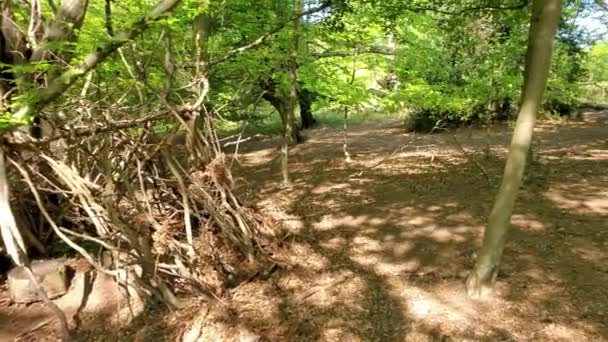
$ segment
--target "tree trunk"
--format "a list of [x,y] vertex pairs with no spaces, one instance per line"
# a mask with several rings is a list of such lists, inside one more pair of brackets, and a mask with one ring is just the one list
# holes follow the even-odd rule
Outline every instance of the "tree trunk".
[[[43,41],[35,48],[30,59],[31,62],[38,62],[47,59],[47,51],[49,43],[60,42],[71,42],[75,41],[77,37],[77,33],[82,26],[88,6],[88,0],[64,0],[61,5],[54,19],[50,24],[44,35]],[[54,55],[68,62],[73,53],[63,52],[54,51]],[[60,70],[56,70],[54,76],[58,76]]]
[[550,67],[554,39],[560,17],[562,0],[535,0],[530,25],[522,94],[521,104],[500,189],[489,217],[483,240],[483,244],[476,264],[466,282],[467,292],[471,297],[480,297],[492,292],[498,272],[513,209],[516,199],[518,190],[521,185],[526,163],[526,159],[531,143],[537,111],[542,100]]
[[298,97],[300,110],[301,126],[302,129],[309,129],[315,127],[317,123],[316,119],[314,117],[311,109],[312,105],[312,96],[309,90],[300,88],[298,92]]
[[[295,125],[295,114],[298,103],[297,77],[298,69],[299,41],[300,37],[299,32],[300,20],[293,21],[293,45],[290,53],[288,74],[289,84],[288,96],[285,105],[285,112],[281,115],[284,124],[283,135],[282,158],[282,165],[283,185],[288,187],[290,183],[288,166],[289,146],[298,142],[297,128]],[[302,0],[293,0],[294,10],[294,15],[300,14],[303,5]]]
[[[281,117],[283,124],[283,136],[281,148],[281,163],[282,185],[285,186],[289,186],[291,183],[289,175],[288,161],[289,155],[289,146],[297,143],[297,134],[294,129],[293,121],[290,120],[290,108],[288,103],[284,103],[279,105],[277,109]],[[291,111],[293,114],[293,109]]]

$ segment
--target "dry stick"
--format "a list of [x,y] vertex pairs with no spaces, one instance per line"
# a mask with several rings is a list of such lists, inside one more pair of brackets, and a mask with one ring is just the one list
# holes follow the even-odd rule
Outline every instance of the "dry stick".
[[454,142],[458,148],[468,161],[469,161],[474,164],[485,177],[486,180],[489,186],[493,185],[492,184],[491,178],[490,176],[479,162],[476,161],[462,146],[458,141],[455,135],[451,134],[452,137]]
[[170,170],[176,178],[179,186],[179,190],[182,196],[184,211],[184,221],[186,229],[186,235],[187,241],[189,245],[189,253],[192,258],[195,254],[193,246],[193,236],[191,218],[189,201],[188,190],[185,184],[184,180],[175,164],[176,164],[175,160],[165,151],[161,150]]
[[376,163],[371,166],[365,168],[348,176],[347,179],[349,179],[357,176],[361,176],[363,173],[379,166],[390,159],[395,155],[398,153],[402,152],[403,150],[422,138],[422,136],[418,136],[418,137],[396,149],[390,154],[385,158]]
[[321,291],[344,283],[349,280],[353,278],[353,275],[349,275],[345,276],[340,279],[335,280],[325,285],[320,288],[316,288],[311,290],[306,293],[300,298],[297,301],[297,303],[301,303],[307,299],[308,298]]
[[[40,282],[32,270],[28,257],[25,253],[25,249],[23,249],[23,253],[21,256],[20,260],[13,260],[18,264],[24,268],[38,295],[38,297],[53,313],[59,321],[64,341],[70,341],[70,329],[64,312],[55,304],[51,301],[40,284]],[[4,153],[0,152],[1,163],[0,168],[2,173],[6,173],[6,168],[4,162]],[[17,167],[20,172],[23,171],[15,162],[11,160]],[[3,233],[3,239],[6,246],[8,242]],[[37,197],[35,201],[39,202],[39,197]],[[18,255],[22,253],[18,251],[17,250]]]
[[104,125],[96,125],[91,128],[91,125],[74,127],[67,131],[61,133],[57,135],[51,136],[36,140],[23,136],[24,140],[11,142],[7,145],[11,146],[28,148],[27,147],[37,146],[61,139],[67,139],[92,136],[98,134],[111,132],[138,127],[144,126],[145,124],[152,123],[164,120],[171,114],[169,111],[162,111],[134,120],[125,120],[112,123],[108,123]]
[[83,248],[70,239],[68,236],[64,234],[54,221],[46,209],[38,191],[33,183],[29,174],[23,167],[11,159],[11,162],[23,176],[24,180],[29,187],[43,216],[44,216],[55,233],[69,246],[80,254],[92,265],[97,269],[110,276],[117,276],[117,272],[105,269],[95,261],[93,257]]
[[23,240],[17,226],[12,212],[10,209],[10,190],[8,186],[8,180],[6,172],[6,168],[4,150],[0,148],[0,182],[5,182],[2,186],[0,197],[2,197],[0,203],[3,207],[2,218],[2,238],[8,253],[16,264],[24,268],[39,297],[45,304],[55,315],[59,321],[64,342],[70,340],[70,333],[66,317],[62,310],[48,298],[38,279],[32,271]]
[[7,253],[18,266],[24,263],[26,247],[21,234],[19,230],[13,213],[11,209],[10,200],[10,190],[6,168],[4,149],[0,145],[0,229],[5,248]]
[[59,320],[63,338],[63,341],[67,341],[71,340],[70,332],[68,324],[67,319],[64,312],[60,309],[58,305],[51,301],[28,263],[23,266],[30,280],[34,286],[39,298],[43,301],[48,308],[52,311],[58,320]]
[[18,341],[19,340],[25,336],[43,327],[52,321],[52,319],[46,319],[26,331],[21,333],[16,336],[14,341]]

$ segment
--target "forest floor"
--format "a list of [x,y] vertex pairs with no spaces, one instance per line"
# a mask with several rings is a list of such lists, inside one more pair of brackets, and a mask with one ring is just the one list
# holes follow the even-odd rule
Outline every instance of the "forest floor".
[[[321,128],[305,132],[309,140],[293,149],[290,164],[293,187],[281,188],[276,138],[245,142],[240,148],[234,171],[238,192],[251,203],[269,210],[290,229],[284,254],[291,266],[277,271],[270,279],[247,282],[227,294],[240,324],[272,341],[608,341],[608,146],[608,112],[588,112],[578,121],[541,121],[536,130],[533,160],[518,200],[494,298],[470,301],[464,293],[464,280],[473,263],[504,166],[511,130],[505,126],[457,130],[434,135],[404,134],[400,122],[388,121],[359,125],[348,131],[348,148],[353,162],[346,163],[342,152],[343,136],[340,129]],[[132,335],[121,340],[157,341],[161,329],[183,331],[187,314],[174,313],[161,316],[149,316],[131,326]],[[105,337],[97,340],[120,340],[104,333]]]
[[341,130],[323,128],[307,132],[310,140],[294,149],[290,162],[294,187],[280,189],[279,163],[275,161],[277,141],[269,141],[243,146],[240,166],[235,173],[261,206],[284,208],[284,221],[293,231],[290,244],[293,269],[278,273],[271,282],[256,282],[243,285],[234,299],[242,309],[240,319],[273,341],[595,341],[608,340],[608,169],[608,112],[589,112],[579,121],[542,121],[535,130],[534,159],[519,197],[498,283],[497,295],[491,300],[472,301],[464,295],[464,279],[473,262],[503,169],[511,131],[506,125],[480,129],[465,129],[433,135],[404,134],[400,122],[383,122],[358,126],[348,131],[348,148],[353,160],[346,164],[342,151],[343,137]]

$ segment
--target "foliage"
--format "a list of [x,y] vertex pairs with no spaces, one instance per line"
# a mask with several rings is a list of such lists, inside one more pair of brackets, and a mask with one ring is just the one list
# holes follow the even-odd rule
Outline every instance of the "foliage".
[[[529,10],[516,2],[503,4],[500,10],[482,10],[494,6],[492,2],[470,0],[458,2],[419,1],[415,2],[350,0],[332,2],[332,7],[318,15],[311,15],[301,20],[300,47],[298,54],[298,77],[300,86],[316,94],[313,110],[318,113],[345,107],[362,110],[372,108],[400,112],[404,108],[419,110],[434,119],[458,122],[508,117],[520,91],[529,16]],[[196,0],[183,1],[173,15],[153,25],[141,38],[122,49],[93,72],[89,100],[108,92],[123,104],[137,104],[149,111],[158,110],[159,100],[146,100],[161,92],[164,86],[163,43],[159,38],[164,34],[171,34],[173,63],[177,66],[170,98],[176,102],[192,91],[188,84],[192,70],[190,44],[193,38],[190,24],[195,16],[205,11],[212,17],[211,34],[207,48],[211,60],[249,42],[278,26],[285,26],[261,46],[210,69],[211,103],[221,117],[228,120],[263,121],[270,109],[262,104],[263,82],[268,81],[277,85],[278,94],[285,97],[289,84],[287,72],[294,29],[285,22],[294,12],[293,1],[241,0],[227,2],[211,1],[208,10]],[[589,71],[589,79],[596,83],[606,79],[606,43],[593,46],[585,63],[585,47],[592,43],[591,38],[576,20],[591,9],[586,1],[568,1],[560,25],[553,66],[547,92],[545,109],[563,111],[575,107],[582,91],[580,84]],[[112,16],[108,21],[104,2],[91,2],[76,42],[66,42],[58,49],[72,52],[68,63],[75,64],[101,43],[112,38],[110,34],[127,27],[141,14],[153,6],[150,1],[131,0],[112,4]],[[14,72],[35,74],[57,68],[56,64],[42,62],[32,66],[13,65]],[[388,46],[390,41],[396,46],[395,55],[368,53],[369,47]],[[16,16],[23,27],[29,18],[28,7],[16,6]],[[393,75],[398,78],[399,87],[384,89],[377,83]],[[67,96],[78,97],[86,80],[82,80]],[[388,95],[382,99],[368,92],[368,88],[379,88]],[[52,17],[48,2],[42,2],[44,16]],[[303,7],[310,8],[319,5],[320,1],[306,0]],[[328,52],[339,53],[335,57],[319,58],[319,54]],[[9,114],[3,116],[2,122],[12,121]]]
[[586,61],[586,67],[589,71],[589,81],[599,83],[604,82],[608,82],[608,42],[602,42],[591,47],[588,57]]

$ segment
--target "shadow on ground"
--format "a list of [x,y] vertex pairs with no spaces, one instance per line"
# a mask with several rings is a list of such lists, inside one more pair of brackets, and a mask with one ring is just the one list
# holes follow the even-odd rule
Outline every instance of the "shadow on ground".
[[[282,190],[278,185],[279,169],[272,160],[278,154],[272,142],[258,142],[242,146],[235,169],[241,195],[281,220],[290,232],[284,241],[287,251],[282,257],[290,266],[275,272],[269,280],[246,282],[228,294],[235,319],[271,341],[599,341],[608,339],[608,229],[608,113],[590,113],[583,121],[562,125],[540,123],[536,137],[534,161],[526,177],[515,212],[497,288],[497,297],[477,302],[465,297],[463,282],[474,260],[502,171],[510,135],[508,128],[464,129],[451,134],[429,135],[404,135],[397,125],[362,126],[349,133],[349,149],[355,161],[344,163],[341,131],[327,129],[309,133],[310,141],[294,149],[291,164],[294,187]],[[115,340],[143,341],[173,340],[189,322],[183,315],[161,312],[135,321],[126,331],[114,334]],[[85,327],[82,335],[92,337],[93,331]]]
[[[462,284],[474,257],[496,191],[494,186],[502,171],[509,135],[507,130],[463,130],[454,134],[415,137],[399,134],[394,128],[365,130],[351,134],[351,149],[356,161],[349,164],[342,162],[340,132],[323,135],[296,149],[292,169],[295,186],[287,191],[276,188],[278,171],[268,167],[258,155],[269,152],[253,150],[244,156],[239,172],[258,192],[254,198],[289,209],[285,221],[293,231],[291,242],[293,269],[281,272],[265,296],[262,284],[248,284],[250,293],[258,293],[259,302],[272,301],[278,315],[262,314],[256,309],[242,315],[253,327],[276,339],[337,341],[472,340],[520,340],[525,339],[595,341],[607,338],[608,276],[608,232],[606,228],[608,211],[608,134],[606,113],[594,113],[581,122],[559,127],[549,124],[539,125],[535,150],[535,161],[527,175],[513,218],[513,227],[505,254],[496,299],[474,302],[464,296]],[[454,141],[454,137],[467,153],[463,154]],[[492,178],[489,185],[483,172]],[[374,169],[364,169],[379,163]]]

